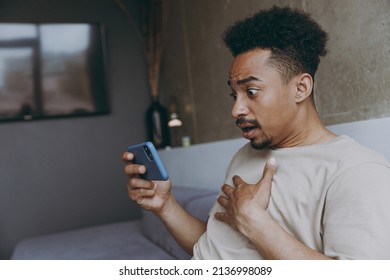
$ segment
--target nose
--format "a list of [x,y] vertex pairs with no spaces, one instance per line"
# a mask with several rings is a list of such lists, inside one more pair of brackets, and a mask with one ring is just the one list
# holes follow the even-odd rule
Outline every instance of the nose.
[[241,98],[237,96],[237,99],[236,99],[232,108],[232,112],[231,113],[233,118],[237,119],[237,118],[248,115],[249,111],[248,107],[245,101]]

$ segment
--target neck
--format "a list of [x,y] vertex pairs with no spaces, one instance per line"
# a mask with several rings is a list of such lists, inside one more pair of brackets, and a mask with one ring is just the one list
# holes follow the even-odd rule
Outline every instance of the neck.
[[313,104],[303,104],[301,105],[306,106],[304,110],[300,110],[298,111],[295,119],[289,124],[288,135],[284,139],[274,146],[276,148],[297,147],[300,146],[304,146],[328,142],[338,136],[332,132],[325,127],[320,118]]

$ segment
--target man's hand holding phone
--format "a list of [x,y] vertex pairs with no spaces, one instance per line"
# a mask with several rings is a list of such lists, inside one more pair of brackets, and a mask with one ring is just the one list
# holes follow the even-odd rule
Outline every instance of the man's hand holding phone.
[[[173,198],[170,191],[171,187],[171,181],[169,180],[164,167],[162,166],[157,154],[156,153],[153,146],[145,146],[146,143],[141,144],[129,147],[127,152],[123,153],[123,159],[126,164],[124,171],[129,176],[128,185],[128,195],[130,199],[134,201],[143,208],[151,211],[157,214],[161,214],[166,206],[168,206],[168,201]],[[150,156],[148,156],[149,152],[153,153],[152,161],[150,161]],[[167,179],[165,181],[150,179],[151,178]],[[146,169],[148,165],[150,170]],[[154,164],[156,160],[158,164]]]
[[161,220],[175,239],[189,254],[193,254],[193,248],[195,244],[206,229],[206,222],[200,220],[191,215],[182,208],[171,193],[171,182],[155,148],[150,142],[144,143],[128,147],[128,151],[123,154],[123,159],[126,163],[124,170],[129,177],[128,184],[128,194],[129,198],[137,203],[144,209],[154,212]]

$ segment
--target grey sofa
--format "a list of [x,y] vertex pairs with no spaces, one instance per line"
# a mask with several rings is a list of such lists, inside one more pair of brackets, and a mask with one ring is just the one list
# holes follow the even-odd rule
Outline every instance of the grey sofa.
[[[46,260],[79,260],[83,259],[94,260],[99,259],[108,260],[131,259],[140,259],[144,260],[153,259],[189,259],[190,257],[184,250],[180,248],[158,218],[146,211],[142,211],[142,218],[138,220],[128,221],[75,230],[42,236],[35,237],[23,240],[16,245],[12,255],[12,259],[18,259],[31,260],[35,259]],[[207,219],[209,211],[216,199],[217,191],[184,187],[174,187],[172,190],[179,203],[188,211],[200,219],[205,220]]]

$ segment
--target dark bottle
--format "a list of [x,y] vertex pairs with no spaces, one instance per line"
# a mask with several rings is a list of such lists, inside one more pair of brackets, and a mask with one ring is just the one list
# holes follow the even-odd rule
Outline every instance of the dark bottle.
[[166,109],[157,101],[152,101],[152,103],[147,110],[146,115],[147,126],[148,132],[148,139],[154,144],[157,149],[166,147],[170,145],[170,137],[168,125],[168,113]]

